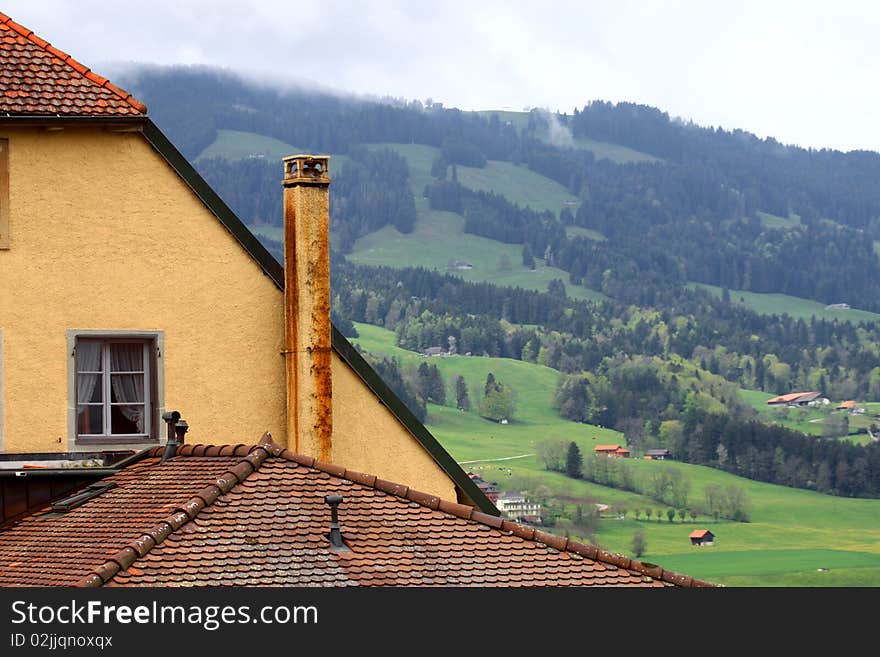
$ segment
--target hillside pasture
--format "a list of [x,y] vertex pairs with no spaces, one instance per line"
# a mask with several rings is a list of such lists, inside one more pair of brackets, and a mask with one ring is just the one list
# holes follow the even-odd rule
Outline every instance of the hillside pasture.
[[[429,210],[426,199],[417,199],[418,218],[413,233],[403,234],[391,226],[386,226],[357,240],[348,259],[358,264],[396,267],[419,266],[453,274],[471,282],[481,282],[546,292],[548,283],[554,279],[561,279],[566,285],[567,294],[576,299],[591,301],[603,299],[604,295],[588,288],[569,284],[568,273],[558,268],[545,266],[542,259],[536,258],[536,270],[531,270],[522,265],[521,245],[507,244],[463,232],[464,218],[457,213]],[[450,260],[468,262],[474,269],[447,270]],[[505,253],[509,268],[501,267]]]
[[[758,313],[768,315],[775,315],[787,314],[796,319],[809,320],[814,316],[820,319],[842,321],[854,323],[865,322],[871,322],[880,320],[880,314],[854,308],[846,309],[827,309],[824,303],[782,294],[757,293],[739,290],[730,290],[730,297],[732,302],[741,303]],[[687,285],[692,289],[701,288],[720,298],[722,294],[722,288],[717,286],[692,282]]]
[[[656,468],[675,468],[691,481],[690,505],[701,504],[707,484],[738,486],[748,495],[750,522],[740,523],[705,517],[669,523],[665,516],[667,506],[644,496],[566,477],[561,473],[545,471],[535,455],[537,444],[545,440],[574,441],[586,455],[598,444],[625,444],[624,436],[616,431],[563,420],[552,410],[551,399],[559,374],[548,368],[515,360],[458,356],[429,358],[395,347],[393,332],[378,327],[357,323],[361,337],[352,340],[370,352],[398,356],[405,368],[426,361],[437,365],[446,379],[448,405],[428,405],[427,427],[462,466],[498,483],[502,490],[546,488],[572,512],[574,504],[593,502],[625,506],[628,512],[623,520],[605,517],[592,541],[610,550],[630,555],[632,535],[639,529],[646,531],[647,551],[641,558],[669,569],[730,586],[880,586],[880,500],[842,498],[745,479],[713,468],[668,461],[627,460],[638,478],[648,478]],[[499,380],[510,385],[517,391],[517,410],[512,423],[504,425],[452,408],[454,378],[460,374],[466,378],[472,402],[476,403],[489,371]],[[696,528],[709,528],[718,538],[714,547],[692,547],[687,535]],[[662,512],[662,520],[635,519],[635,508]],[[764,393],[753,394],[755,402]]]

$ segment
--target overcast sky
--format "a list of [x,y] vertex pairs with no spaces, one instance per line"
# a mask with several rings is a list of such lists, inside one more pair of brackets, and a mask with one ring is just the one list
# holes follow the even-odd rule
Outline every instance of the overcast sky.
[[509,0],[309,1],[151,0],[147,2],[87,0],[2,0],[0,10],[105,76],[121,62],[214,65],[271,80],[310,82],[342,91],[436,101],[464,109],[522,109],[536,106],[569,112],[593,99],[645,103],[702,125],[738,128],[804,147],[880,150],[880,2],[825,2],[673,0],[549,2]]

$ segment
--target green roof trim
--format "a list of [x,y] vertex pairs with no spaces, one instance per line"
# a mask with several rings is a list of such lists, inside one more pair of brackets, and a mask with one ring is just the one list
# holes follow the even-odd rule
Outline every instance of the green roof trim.
[[[332,330],[332,346],[338,354],[360,377],[368,387],[414,437],[453,481],[464,498],[460,501],[475,505],[483,512],[498,516],[500,512],[428,430],[388,386],[348,340],[333,325]],[[284,290],[284,272],[283,267],[202,177],[198,172],[151,120],[147,119],[143,127],[143,134],[147,140],[189,186],[209,210],[213,213],[260,266],[280,290]],[[282,172],[279,165],[279,181]]]

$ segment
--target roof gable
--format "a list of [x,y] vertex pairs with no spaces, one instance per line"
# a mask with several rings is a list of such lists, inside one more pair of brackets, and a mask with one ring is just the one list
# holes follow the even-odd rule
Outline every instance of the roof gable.
[[126,91],[116,86],[38,36],[28,29],[12,21],[10,17],[0,13],[0,113],[11,115],[94,116],[140,116],[146,113],[147,107]]

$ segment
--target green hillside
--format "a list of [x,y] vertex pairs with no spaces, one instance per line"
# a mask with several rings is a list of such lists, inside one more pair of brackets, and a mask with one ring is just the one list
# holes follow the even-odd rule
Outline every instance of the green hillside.
[[242,159],[250,157],[264,157],[268,159],[280,159],[287,156],[302,153],[302,149],[271,137],[249,132],[222,129],[217,131],[217,137],[215,141],[201,152],[196,159],[219,157],[231,160]]
[[[275,160],[279,162],[279,172],[281,168],[281,160],[287,156],[311,152],[307,149],[292,145],[274,138],[251,132],[220,129],[217,133],[217,138],[197,156],[195,160],[217,157],[229,160],[238,160],[252,158],[258,158],[270,161]],[[331,176],[340,169],[348,159],[345,155],[331,154],[330,167]]]
[[[580,137],[573,140],[573,147],[592,152],[597,159],[607,159],[618,164],[650,162],[662,162],[663,160],[651,155],[622,145],[599,141],[585,137]],[[529,112],[525,111],[521,112],[502,110],[486,110],[477,113],[487,116],[496,113],[502,122],[510,122],[519,131],[524,130],[528,125]],[[537,131],[537,138],[548,141],[547,129]]]
[[[472,190],[491,192],[503,196],[510,202],[539,211],[551,210],[556,216],[562,208],[568,206],[574,211],[579,201],[557,182],[532,171],[523,165],[490,160],[484,168],[456,166],[459,183]],[[434,180],[430,173],[432,163],[439,154],[439,148],[415,144],[378,143],[367,146],[389,148],[406,157],[410,173],[411,187],[416,198],[421,197],[425,186]]]
[[[742,302],[747,307],[761,314],[787,314],[795,318],[801,318],[807,320],[814,316],[821,319],[843,321],[855,323],[866,321],[880,321],[880,314],[857,309],[853,307],[849,309],[826,309],[826,304],[802,298],[781,294],[767,294],[736,290],[730,290],[730,297],[733,302]],[[697,288],[702,288],[719,297],[722,295],[722,288],[701,283],[691,283],[688,287]],[[858,302],[853,300],[851,306]]]
[[[549,407],[558,373],[538,365],[504,359],[456,356],[430,358],[443,374],[449,388],[446,398],[455,399],[450,388],[459,374],[466,378],[472,400],[476,399],[488,373],[517,390],[518,405],[513,423],[502,425],[447,406],[428,405],[427,427],[462,466],[498,483],[502,489],[523,488],[532,491],[543,484],[555,498],[571,505],[586,498],[599,503],[624,505],[629,511],[624,519],[603,519],[594,541],[612,551],[631,554],[630,541],[638,528],[646,531],[647,551],[642,558],[679,572],[733,586],[880,586],[880,500],[848,499],[748,480],[711,468],[687,464],[633,459],[629,462],[640,477],[649,477],[654,469],[664,466],[679,469],[691,480],[691,503],[701,503],[706,484],[734,485],[744,490],[750,502],[750,523],[738,523],[702,517],[669,523],[665,516],[666,507],[643,496],[569,478],[561,474],[545,471],[534,456],[536,443],[550,439],[574,440],[586,454],[597,444],[622,444],[623,438],[619,432],[563,420]],[[379,327],[356,324],[361,337],[352,340],[370,352],[398,356],[404,366],[415,367],[426,359],[395,346],[393,333]],[[696,528],[710,528],[717,537],[716,546],[703,548],[691,547],[687,535]],[[634,518],[634,508],[660,510],[664,513],[662,521]]]
[[[740,389],[738,393],[741,399],[751,405],[758,413],[761,422],[777,424],[806,434],[847,440],[856,444],[867,445],[873,440],[868,433],[857,433],[858,430],[868,429],[873,425],[880,425],[880,421],[875,417],[880,411],[880,402],[860,402],[857,406],[865,409],[865,413],[838,412],[835,407],[843,400],[836,400],[826,406],[795,408],[784,406],[769,406],[765,403],[776,395],[760,391]],[[832,433],[830,429],[837,426],[834,421],[844,417],[846,418],[846,434]]]
[[404,235],[391,226],[386,226],[357,240],[348,259],[354,263],[395,267],[419,266],[446,272],[450,260],[469,263],[474,269],[458,269],[450,272],[468,281],[491,283],[504,286],[514,286],[546,292],[548,283],[554,278],[565,281],[567,294],[575,299],[594,300],[604,298],[600,293],[585,287],[568,284],[568,274],[559,268],[543,266],[543,260],[536,258],[537,265],[535,271],[522,266],[521,246],[503,243],[463,232],[464,218],[458,214],[427,209],[427,200],[419,198],[416,203],[418,215],[414,231]]

